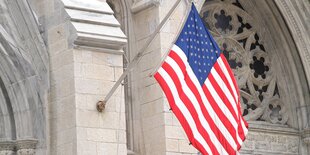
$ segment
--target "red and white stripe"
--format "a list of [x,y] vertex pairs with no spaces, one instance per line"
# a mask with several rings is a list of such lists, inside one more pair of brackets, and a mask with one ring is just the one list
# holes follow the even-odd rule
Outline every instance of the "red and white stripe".
[[247,124],[242,117],[240,106],[238,87],[231,70],[225,58],[222,54],[217,60],[210,72],[203,86],[201,86],[193,71],[189,65],[186,55],[184,53],[178,46],[174,45],[164,63],[154,76],[161,86],[165,93],[171,108],[180,122],[193,146],[205,155],[209,154],[220,155],[232,155],[236,154],[245,138],[248,131]]

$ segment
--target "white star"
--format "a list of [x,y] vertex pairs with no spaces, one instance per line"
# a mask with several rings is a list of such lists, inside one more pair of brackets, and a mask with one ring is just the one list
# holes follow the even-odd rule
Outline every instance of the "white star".
[[190,34],[193,32],[189,31],[189,35]]
[[187,35],[187,32],[185,32],[185,35]]
[[211,45],[212,45],[211,41],[210,44]]
[[188,28],[190,28],[190,25],[187,25]]
[[191,17],[191,20],[193,20],[193,17]]

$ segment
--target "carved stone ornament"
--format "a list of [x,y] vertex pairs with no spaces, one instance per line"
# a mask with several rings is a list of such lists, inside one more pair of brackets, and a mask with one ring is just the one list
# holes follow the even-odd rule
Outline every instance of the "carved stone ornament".
[[64,4],[65,10],[69,17],[70,17],[70,21],[76,34],[72,34],[74,39],[74,43],[76,47],[81,48],[91,49],[103,52],[111,53],[116,54],[123,54],[122,48],[127,42],[127,38],[121,29],[120,24],[114,17],[114,13],[106,1],[92,0],[61,0]]
[[302,133],[302,141],[305,143],[310,145],[310,128],[306,128],[308,129],[304,129],[304,131]]
[[14,153],[15,143],[11,141],[3,141],[5,142],[0,142],[0,155],[13,155]]
[[279,124],[286,125],[288,121],[288,117],[286,105],[281,98],[281,88],[278,84],[275,73],[275,69],[272,65],[270,55],[264,45],[265,40],[263,40],[256,28],[256,22],[253,17],[251,17],[243,7],[239,0],[210,0],[202,7],[201,15],[206,25],[216,40],[232,69],[237,80],[240,90],[242,110],[246,120],[251,121],[265,121],[274,124]]
[[36,145],[38,142],[37,140],[20,140],[16,142],[17,155],[35,155],[35,151]]

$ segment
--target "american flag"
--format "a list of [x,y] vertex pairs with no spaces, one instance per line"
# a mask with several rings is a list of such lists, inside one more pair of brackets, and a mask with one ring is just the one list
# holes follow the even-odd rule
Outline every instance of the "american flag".
[[176,42],[173,46],[165,60],[154,76],[162,88],[170,105],[171,109],[178,119],[185,131],[191,144],[200,151],[204,155],[210,154],[232,155],[237,154],[243,142],[248,131],[248,125],[242,116],[238,87],[232,71],[227,61],[213,38],[204,25],[193,3],[192,7],[186,22]]

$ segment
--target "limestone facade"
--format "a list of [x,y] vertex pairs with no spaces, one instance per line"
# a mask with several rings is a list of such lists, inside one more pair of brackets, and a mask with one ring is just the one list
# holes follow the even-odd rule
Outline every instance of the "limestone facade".
[[[0,0],[1,15],[0,38],[0,154],[17,155],[93,155],[97,154],[118,155],[193,155],[199,154],[189,143],[178,121],[171,112],[165,96],[154,78],[150,77],[177,36],[190,5],[190,0],[181,0],[176,9],[158,34],[147,48],[138,64],[131,71],[107,103],[104,111],[100,113],[96,108],[96,103],[104,98],[138,52],[143,46],[177,0],[7,0]],[[207,0],[193,0],[211,32],[223,50],[231,65],[238,81],[242,98],[243,113],[250,124],[250,131],[240,153],[245,155],[250,154],[276,154],[305,155],[310,154],[310,43],[310,5],[308,0],[293,1],[289,0]]]

